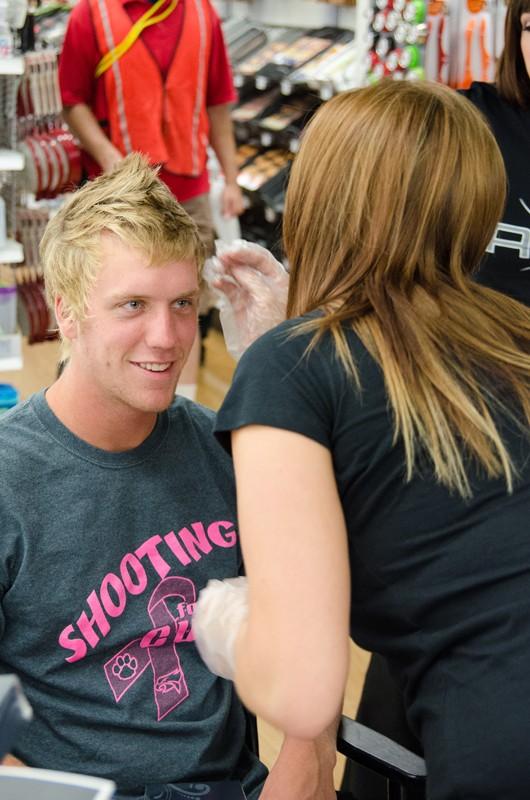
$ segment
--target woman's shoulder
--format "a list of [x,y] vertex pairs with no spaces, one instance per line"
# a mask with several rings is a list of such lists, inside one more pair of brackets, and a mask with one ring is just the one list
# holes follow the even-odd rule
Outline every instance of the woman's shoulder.
[[501,97],[495,84],[476,81],[471,84],[467,89],[458,90],[458,93],[465,97],[481,110],[501,106],[504,102]]
[[503,121],[513,119],[514,115],[518,117],[522,110],[508,102],[500,93],[496,85],[492,83],[478,82],[473,82],[469,88],[465,90],[459,90],[459,92],[474,104],[486,117],[494,127],[496,123],[502,125]]
[[[285,381],[298,380],[312,385],[316,381],[333,387],[349,385],[351,381],[340,357],[336,339],[328,328],[317,338],[319,312],[313,312],[287,320],[266,333],[253,343],[244,353],[237,367],[236,376],[259,382]],[[371,386],[380,382],[380,369],[351,325],[345,323],[342,328],[343,341],[350,352],[361,386]]]
[[[297,357],[303,353],[312,354],[316,357],[328,357],[330,352],[335,349],[333,335],[328,329],[315,341],[314,346],[308,349],[318,331],[318,319],[323,316],[321,312],[311,312],[300,316],[286,320],[259,337],[246,351],[243,358],[248,354],[260,354],[264,356],[270,354],[276,357]],[[352,350],[354,356],[365,351],[364,345],[350,325],[345,325],[343,329],[348,345]]]

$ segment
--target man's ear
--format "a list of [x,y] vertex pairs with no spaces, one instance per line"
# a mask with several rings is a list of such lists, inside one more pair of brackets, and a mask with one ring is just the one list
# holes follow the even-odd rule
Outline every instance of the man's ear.
[[57,322],[62,338],[69,340],[73,340],[77,337],[78,331],[78,324],[76,320],[74,320],[62,297],[55,297],[54,309]]

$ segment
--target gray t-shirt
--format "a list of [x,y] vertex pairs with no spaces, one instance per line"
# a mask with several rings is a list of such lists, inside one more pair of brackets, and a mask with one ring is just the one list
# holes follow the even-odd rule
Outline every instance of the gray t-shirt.
[[58,421],[40,392],[2,417],[0,427],[0,671],[19,675],[36,716],[18,739],[14,753],[31,766],[83,772],[115,780],[122,791],[142,794],[145,784],[240,778],[249,797],[256,798],[266,770],[244,746],[245,719],[231,683],[213,676],[203,664],[194,644],[190,621],[198,593],[209,579],[237,576],[240,564],[231,463],[212,436],[213,413],[182,398],[160,416],[152,433],[138,448],[117,454],[97,449],[77,438]]

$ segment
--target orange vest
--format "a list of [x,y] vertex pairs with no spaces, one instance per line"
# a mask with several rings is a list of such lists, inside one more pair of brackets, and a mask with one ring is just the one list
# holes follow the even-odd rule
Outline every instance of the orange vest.
[[[163,164],[168,171],[179,175],[200,176],[206,166],[208,135],[208,118],[206,108],[207,81],[212,35],[212,25],[207,0],[187,0],[181,34],[165,82],[157,64],[140,37],[128,51],[103,74],[108,110],[111,142],[124,154],[134,151],[143,152],[152,164]],[[99,48],[102,56],[111,50],[124,39],[131,27],[131,21],[120,0],[89,0]]]

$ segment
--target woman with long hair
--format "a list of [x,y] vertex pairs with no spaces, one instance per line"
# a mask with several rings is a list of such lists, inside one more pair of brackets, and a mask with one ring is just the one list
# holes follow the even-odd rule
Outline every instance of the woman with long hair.
[[[476,280],[485,285],[507,294],[530,307],[530,13],[530,0],[508,0],[504,29],[504,47],[497,66],[495,83],[473,82],[469,89],[460,92],[480,110],[490,124],[503,158],[508,178],[507,200],[502,217],[478,269]],[[388,668],[385,659],[376,655],[370,660],[357,716],[358,720],[417,752],[421,752],[421,748],[410,730],[405,718],[401,693]],[[351,789],[358,800],[371,800],[384,794],[384,781],[373,773],[348,761],[342,786]]]
[[[517,301],[476,283],[472,278],[503,211],[506,178],[498,145],[481,116],[467,100],[440,85],[386,82],[338,96],[320,109],[306,131],[290,177],[284,221],[285,250],[291,266],[287,321],[258,340],[243,356],[217,422],[217,435],[233,452],[237,483],[240,533],[248,580],[249,613],[233,636],[223,637],[226,664],[234,661],[237,690],[251,709],[294,737],[312,738],[329,726],[340,710],[348,666],[348,635],[365,649],[383,654],[391,663],[404,694],[408,720],[425,750],[430,800],[527,798],[530,781],[530,717],[526,708],[530,685],[530,311]],[[196,635],[204,640],[199,602]]]
[[462,92],[485,116],[491,127],[501,151],[508,177],[509,188],[506,206],[502,219],[489,246],[477,277],[480,282],[509,294],[530,306],[530,79],[530,0],[508,0],[504,34],[504,48],[498,63],[495,84],[474,82],[469,89]]

